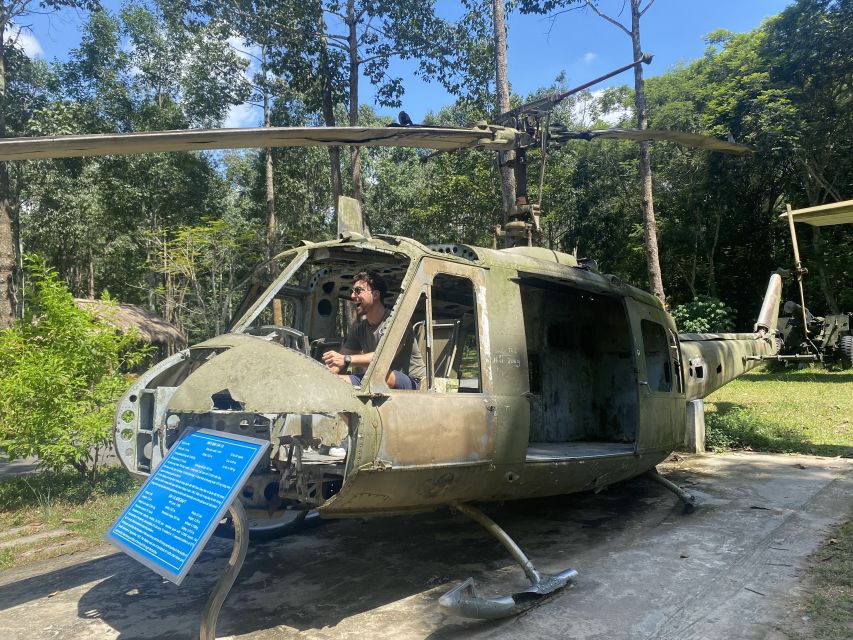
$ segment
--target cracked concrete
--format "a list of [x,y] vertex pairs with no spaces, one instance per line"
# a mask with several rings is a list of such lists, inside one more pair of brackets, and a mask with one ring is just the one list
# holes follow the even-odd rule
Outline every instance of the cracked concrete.
[[[217,636],[246,639],[451,638],[714,639],[773,637],[790,602],[804,595],[800,577],[805,557],[823,541],[830,526],[849,515],[853,485],[853,460],[749,453],[699,456],[661,467],[667,476],[699,495],[702,505],[693,515],[684,515],[675,497],[657,484],[641,477],[603,492],[485,506],[487,513],[509,532],[541,570],[552,573],[573,565],[580,574],[574,585],[514,619],[486,623],[446,616],[437,609],[438,596],[470,575],[484,594],[509,592],[525,585],[524,576],[494,539],[466,518],[443,511],[409,517],[327,522],[282,540],[250,546],[248,559],[220,614]],[[4,640],[52,638],[197,638],[201,610],[230,551],[230,541],[213,540],[180,588],[170,584],[129,558],[106,547],[0,573],[0,627]]]

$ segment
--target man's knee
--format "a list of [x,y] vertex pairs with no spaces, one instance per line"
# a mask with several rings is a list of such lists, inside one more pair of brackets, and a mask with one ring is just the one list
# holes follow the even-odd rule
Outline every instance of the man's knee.
[[407,374],[403,372],[394,370],[390,372],[386,381],[389,387],[398,390],[416,390],[417,387],[413,379]]

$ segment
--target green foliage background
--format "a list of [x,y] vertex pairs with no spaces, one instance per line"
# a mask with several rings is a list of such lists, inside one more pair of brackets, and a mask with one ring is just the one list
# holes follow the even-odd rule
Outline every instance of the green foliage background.
[[115,403],[130,383],[125,372],[141,361],[146,350],[138,348],[137,337],[131,333],[119,333],[109,323],[99,320],[76,306],[71,295],[54,270],[41,259],[30,257],[27,262],[31,285],[26,315],[9,329],[0,333],[0,449],[12,459],[37,456],[43,467],[57,471],[70,466],[91,482],[96,480],[99,451],[110,441]]
[[[787,226],[779,217],[788,202],[796,208],[853,197],[853,3],[844,0],[800,0],[750,33],[713,32],[703,57],[646,80],[650,127],[733,137],[757,150],[753,157],[730,157],[658,142],[652,146],[655,199],[664,283],[671,309],[710,297],[725,302],[737,329],[751,327],[770,271],[793,262]],[[271,97],[271,125],[319,125],[330,119],[321,108],[320,59],[333,66],[333,120],[347,122],[348,96],[344,51],[319,49],[313,26],[337,4],[227,4],[215,1],[153,0],[112,12],[91,12],[80,46],[64,61],[42,62],[11,51],[7,67],[7,122],[10,133],[31,135],[148,130],[219,124],[232,105],[254,108],[265,94]],[[184,153],[55,160],[13,165],[12,187],[20,208],[24,248],[44,256],[76,295],[96,297],[103,291],[159,312],[195,341],[225,329],[248,284],[253,267],[264,254],[266,204],[265,155],[249,150],[223,153]],[[530,179],[531,197],[542,200],[545,245],[596,259],[602,270],[640,287],[646,287],[635,143],[573,141],[549,154],[545,183]],[[409,235],[425,242],[462,242],[490,246],[502,213],[496,158],[480,151],[438,155],[424,162],[426,152],[406,149],[362,150],[364,210],[373,232]],[[481,18],[488,6],[468,1],[459,24],[427,20],[437,40],[424,50],[422,71],[456,92],[457,102],[425,117],[425,124],[461,126],[493,117],[489,33]],[[329,153],[324,148],[275,149],[272,162],[279,249],[303,239],[321,240],[335,233]],[[806,266],[806,304],[817,315],[853,309],[853,227],[800,228],[800,249]],[[576,95],[559,106],[551,120],[571,128],[633,126],[633,94],[625,86]],[[399,56],[383,35],[370,44],[383,59],[363,70],[367,81],[381,85],[384,103],[396,103],[405,87],[396,75],[395,62],[417,51],[418,30],[410,24]],[[513,96],[514,103],[568,88],[563,73],[530,96]],[[238,50],[261,46],[268,63],[260,74]],[[403,9],[380,2],[368,8],[396,25]],[[363,104],[357,116],[361,125],[390,124]],[[348,152],[342,152],[344,193],[352,192]],[[293,18],[291,31],[269,31],[284,16]],[[537,167],[538,151],[529,152],[530,166]],[[432,3],[417,8],[429,18]],[[570,13],[560,27],[571,30]]]
[[699,296],[692,301],[676,307],[671,311],[679,331],[699,333],[721,333],[730,332],[735,329],[733,318],[735,313],[721,301],[709,296]]

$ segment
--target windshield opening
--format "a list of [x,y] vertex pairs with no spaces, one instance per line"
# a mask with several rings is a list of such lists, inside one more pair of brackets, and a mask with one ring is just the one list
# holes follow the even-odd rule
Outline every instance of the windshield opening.
[[408,256],[351,246],[310,248],[298,254],[280,272],[292,271],[289,276],[281,279],[278,273],[270,275],[278,279],[259,296],[255,304],[234,326],[234,332],[261,336],[303,352],[319,361],[326,350],[340,348],[349,327],[357,320],[354,306],[350,300],[354,275],[362,271],[375,271],[380,273],[387,283],[388,289],[384,302],[386,308],[393,309],[400,295],[402,284],[410,263]]

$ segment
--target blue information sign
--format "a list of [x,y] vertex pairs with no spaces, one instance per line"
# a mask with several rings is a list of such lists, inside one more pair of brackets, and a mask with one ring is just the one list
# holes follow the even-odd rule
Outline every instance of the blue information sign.
[[105,535],[107,541],[169,580],[180,585],[215,528],[268,447],[269,442],[240,435],[202,429],[188,434],[177,442],[139,490],[131,502]]

